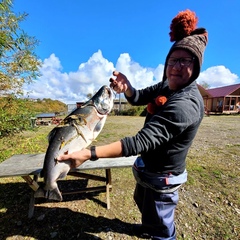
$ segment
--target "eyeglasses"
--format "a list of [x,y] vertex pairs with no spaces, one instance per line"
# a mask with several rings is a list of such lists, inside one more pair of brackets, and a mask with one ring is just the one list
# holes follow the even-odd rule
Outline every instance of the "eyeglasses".
[[174,58],[170,57],[168,60],[167,64],[170,66],[175,66],[178,61],[181,67],[186,67],[190,65],[195,59],[194,57],[190,58],[191,57],[183,58]]

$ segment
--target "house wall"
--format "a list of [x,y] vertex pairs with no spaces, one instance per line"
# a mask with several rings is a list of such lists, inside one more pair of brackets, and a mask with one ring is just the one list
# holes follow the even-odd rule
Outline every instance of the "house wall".
[[223,108],[223,112],[225,111],[229,112],[234,111],[238,111],[238,107],[237,104],[240,100],[240,96],[227,96],[229,97],[225,97],[225,100]]
[[210,112],[211,110],[212,103],[212,99],[205,97],[203,97],[204,104],[205,110],[205,112]]
[[204,105],[205,107],[208,106],[207,108],[209,112],[216,113],[235,113],[239,111],[239,109],[237,105],[238,102],[240,102],[240,96],[229,96],[227,97],[218,97],[214,98],[204,99]]

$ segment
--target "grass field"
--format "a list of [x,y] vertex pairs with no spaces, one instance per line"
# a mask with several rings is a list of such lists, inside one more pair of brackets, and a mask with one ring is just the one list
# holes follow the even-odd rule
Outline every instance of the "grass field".
[[[177,239],[187,239],[236,240],[240,239],[240,124],[240,115],[235,116],[212,116],[204,118],[187,158],[187,169],[189,173],[188,182],[179,190],[180,200],[176,212]],[[139,223],[141,217],[136,206],[133,201],[132,197],[135,183],[130,168],[124,169],[112,169],[112,176],[113,188],[111,194],[111,210],[106,210],[105,205],[105,193],[96,194],[92,193],[77,195],[65,196],[63,202],[37,202],[33,219],[27,219],[27,214],[31,190],[21,177],[8,178],[0,178],[0,239],[39,239],[43,240],[48,239],[110,239],[138,239],[131,235],[130,227],[132,223]],[[0,147],[1,151],[0,162],[15,154],[45,152],[47,145],[47,135],[53,126],[43,126],[32,132],[25,132],[17,136],[5,139],[0,139]],[[99,145],[117,140],[125,136],[134,135],[142,126],[144,121],[143,117],[109,116],[106,124],[94,145]],[[87,184],[84,180],[67,177],[68,181],[61,183],[63,188],[69,188],[77,184]],[[100,169],[89,173],[103,174]],[[94,186],[98,183],[89,181],[88,186]]]

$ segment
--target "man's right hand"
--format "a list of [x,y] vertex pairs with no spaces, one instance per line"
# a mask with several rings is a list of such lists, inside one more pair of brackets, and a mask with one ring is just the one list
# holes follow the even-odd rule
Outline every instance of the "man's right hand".
[[129,97],[131,97],[133,93],[133,89],[129,81],[125,75],[120,72],[116,71],[113,71],[113,74],[116,78],[111,77],[109,81],[111,82],[110,85],[110,86],[115,92],[120,93],[124,93]]

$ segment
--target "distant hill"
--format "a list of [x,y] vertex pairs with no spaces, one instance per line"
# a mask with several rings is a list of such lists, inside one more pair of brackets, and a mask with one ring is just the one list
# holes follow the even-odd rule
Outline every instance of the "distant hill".
[[26,100],[27,106],[31,112],[40,113],[45,112],[67,112],[67,105],[64,103],[58,100],[53,100],[48,98],[47,100],[46,98],[41,100],[39,99],[35,100],[29,99],[27,102]]
[[30,119],[40,113],[49,113],[49,112],[53,113],[63,114],[67,113],[67,105],[58,100],[46,99],[27,99],[17,98],[13,96],[9,95],[9,96],[0,97],[0,138],[15,134],[21,131],[27,130],[33,126],[30,123]]
[[20,105],[22,110],[23,109],[28,112],[34,113],[36,114],[44,112],[67,112],[67,105],[64,103],[58,100],[53,100],[48,98],[40,99],[24,99],[12,98],[7,96],[5,97],[0,98],[0,107],[4,109],[7,111],[12,112],[12,114],[16,113],[13,110],[15,109],[19,113],[19,109]]

